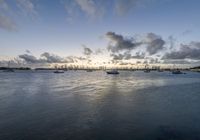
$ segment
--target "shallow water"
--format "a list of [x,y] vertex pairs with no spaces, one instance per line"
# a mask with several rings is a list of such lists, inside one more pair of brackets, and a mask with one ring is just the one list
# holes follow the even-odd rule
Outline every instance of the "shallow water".
[[81,140],[108,140],[173,140],[200,140],[200,74],[196,73],[188,72],[184,75],[173,75],[168,72],[158,72],[144,73],[139,71],[133,72],[122,72],[118,75],[107,75],[102,71],[93,72],[75,71],[68,71],[63,74],[45,73],[0,73],[0,140],[66,140],[70,139]]

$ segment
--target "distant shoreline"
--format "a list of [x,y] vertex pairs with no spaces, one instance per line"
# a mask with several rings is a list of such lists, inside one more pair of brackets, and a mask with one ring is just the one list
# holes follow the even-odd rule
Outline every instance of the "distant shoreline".
[[[109,70],[112,68],[107,69],[103,69],[91,68],[56,68],[58,69],[54,68],[34,68],[34,69],[27,67],[0,67],[0,71],[9,70],[25,71],[49,71],[62,70],[66,71],[71,70],[81,70],[86,71],[90,70],[95,71],[102,71],[100,70],[104,71]],[[167,71],[172,71],[178,69],[176,68],[165,68],[161,69],[147,68],[113,68],[115,69],[123,71],[143,71],[147,69],[151,71],[160,71],[158,70]],[[179,68],[179,70],[183,71],[187,71],[200,72],[200,65],[199,67],[187,68]]]

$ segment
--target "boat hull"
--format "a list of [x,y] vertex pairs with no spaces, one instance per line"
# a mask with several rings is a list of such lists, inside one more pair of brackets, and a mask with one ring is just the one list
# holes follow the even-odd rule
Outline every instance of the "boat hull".
[[107,74],[111,74],[116,75],[120,73],[116,71],[117,72],[109,72],[108,70]]
[[58,74],[63,73],[65,72],[63,71],[54,71],[54,73]]
[[174,70],[176,71],[172,71],[172,74],[187,74],[185,73],[184,73],[179,70]]

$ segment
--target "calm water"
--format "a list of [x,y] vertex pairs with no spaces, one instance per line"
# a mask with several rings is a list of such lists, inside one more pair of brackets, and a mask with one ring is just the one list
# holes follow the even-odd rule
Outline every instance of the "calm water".
[[0,140],[66,140],[70,139],[79,140],[154,140],[200,140],[200,73],[190,73],[183,75],[173,75],[167,72],[162,73],[154,72],[149,73],[137,72],[121,72],[120,75],[107,75],[103,72],[68,71],[64,74],[44,73],[0,73]]

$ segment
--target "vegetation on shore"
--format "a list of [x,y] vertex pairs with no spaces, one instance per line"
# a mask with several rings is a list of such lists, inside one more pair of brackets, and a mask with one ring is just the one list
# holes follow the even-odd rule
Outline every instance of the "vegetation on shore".
[[[66,70],[64,71],[69,70],[87,70],[85,71],[90,70],[107,70],[112,68],[99,68],[87,67],[73,67],[57,68],[37,68],[33,69],[29,67],[0,67],[0,70],[34,70],[38,71],[41,70],[39,71],[44,70]],[[166,71],[170,71],[174,69],[170,68],[157,68],[151,67],[153,68],[113,68],[114,69],[122,70],[127,71],[138,71],[136,70],[141,71],[139,70],[143,71],[147,69],[151,70],[152,71],[160,71],[158,70]],[[200,72],[200,66],[196,67],[190,68],[184,68],[178,70],[187,71],[191,71]]]
[[17,70],[31,70],[31,68],[27,67],[18,67],[20,68],[16,67],[11,67],[13,68],[9,67],[0,67],[0,70],[10,70],[8,69]]

